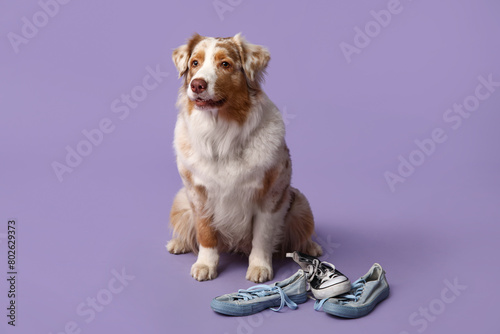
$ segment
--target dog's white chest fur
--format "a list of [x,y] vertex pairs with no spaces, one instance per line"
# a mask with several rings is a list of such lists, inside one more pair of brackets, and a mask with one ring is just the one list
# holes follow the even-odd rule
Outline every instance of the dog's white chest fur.
[[248,235],[255,209],[254,197],[256,192],[262,185],[262,179],[266,170],[270,168],[280,156],[277,152],[283,144],[284,132],[284,125],[279,111],[263,92],[255,99],[255,103],[244,126],[217,120],[217,114],[206,110],[195,110],[189,115],[183,110],[179,115],[175,131],[174,145],[180,170],[186,169],[191,172],[194,184],[201,185],[206,188],[208,194],[206,206],[209,214],[213,214],[213,225],[223,234],[226,239],[235,240]]

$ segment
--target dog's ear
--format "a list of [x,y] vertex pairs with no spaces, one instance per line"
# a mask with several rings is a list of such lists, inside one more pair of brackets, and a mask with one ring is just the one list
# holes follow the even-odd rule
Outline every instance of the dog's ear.
[[245,73],[251,86],[258,86],[262,80],[265,73],[265,70],[269,62],[270,58],[270,53],[265,47],[248,43],[244,37],[239,33],[232,38],[238,46],[240,55],[242,62],[242,66]]
[[172,59],[179,73],[179,78],[183,76],[187,72],[189,59],[194,48],[200,41],[204,39],[204,37],[199,35],[200,34],[195,33],[187,42],[186,44],[180,46],[174,50],[172,55]]

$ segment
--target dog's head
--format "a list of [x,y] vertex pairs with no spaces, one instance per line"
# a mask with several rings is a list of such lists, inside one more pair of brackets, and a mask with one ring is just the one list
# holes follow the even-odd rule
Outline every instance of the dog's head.
[[184,76],[184,83],[182,87],[188,98],[189,108],[201,110],[215,110],[223,117],[242,123],[246,117],[246,113],[250,108],[250,97],[260,91],[260,83],[270,58],[270,54],[264,47],[248,43],[240,34],[227,38],[218,38],[204,37],[194,33],[187,43],[174,50],[172,57],[180,77]]

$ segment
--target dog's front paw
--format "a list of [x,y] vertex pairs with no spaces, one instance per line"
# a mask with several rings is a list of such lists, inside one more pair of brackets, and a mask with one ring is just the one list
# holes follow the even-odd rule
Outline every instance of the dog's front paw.
[[252,281],[256,283],[260,283],[268,281],[272,279],[273,277],[273,271],[271,267],[258,266],[254,266],[250,265],[247,271],[246,278],[246,279]]
[[216,266],[211,266],[201,263],[194,263],[192,267],[191,268],[191,276],[197,280],[202,281],[214,279],[217,277],[217,270]]

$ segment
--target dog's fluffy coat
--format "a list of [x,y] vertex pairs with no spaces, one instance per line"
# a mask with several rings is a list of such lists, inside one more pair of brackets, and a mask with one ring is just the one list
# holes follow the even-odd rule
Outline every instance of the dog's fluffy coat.
[[216,278],[219,252],[228,251],[242,252],[249,255],[249,266],[246,278],[255,282],[263,282],[273,278],[272,253],[297,250],[317,256],[321,254],[321,247],[310,239],[314,229],[314,221],[309,204],[304,195],[290,185],[292,169],[289,151],[284,139],[285,129],[280,112],[261,89],[261,80],[270,58],[269,53],[264,47],[248,43],[240,34],[230,38],[210,38],[194,34],[187,43],[174,50],[172,57],[180,76],[184,78],[177,104],[179,109],[174,138],[174,144],[179,172],[184,185],[176,195],[171,209],[170,220],[174,233],[173,239],[168,242],[167,247],[170,253],[198,252],[198,258],[191,268],[191,275],[199,281]]

